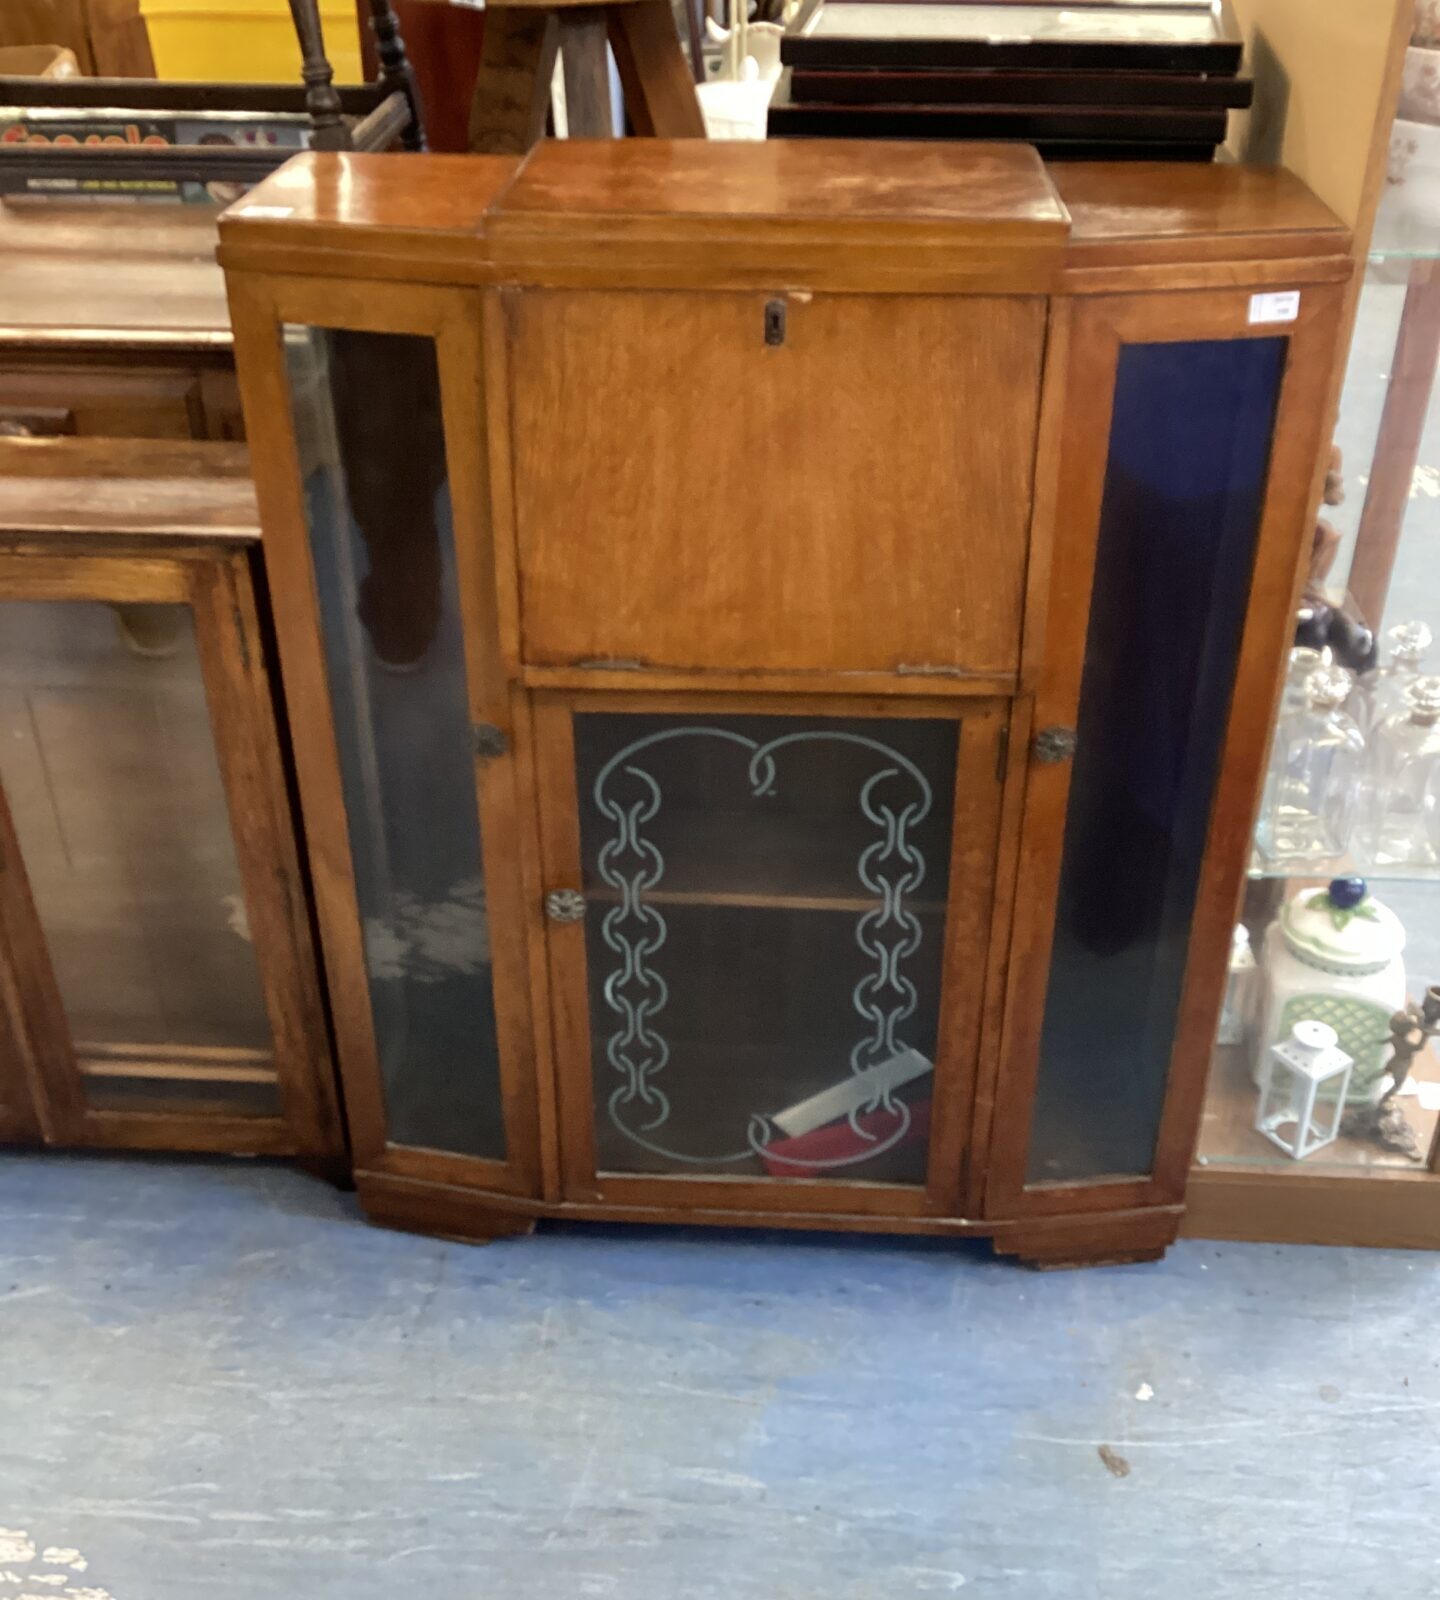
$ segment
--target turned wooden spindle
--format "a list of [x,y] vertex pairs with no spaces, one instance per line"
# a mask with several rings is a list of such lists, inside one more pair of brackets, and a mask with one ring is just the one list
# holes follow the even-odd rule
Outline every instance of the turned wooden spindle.
[[353,141],[348,124],[343,116],[340,98],[333,81],[333,70],[326,56],[317,0],[288,0],[302,55],[302,75],[306,88],[306,103],[313,125],[312,148],[324,150],[353,150]]
[[375,39],[382,80],[388,89],[405,95],[411,110],[411,120],[401,137],[406,150],[423,151],[426,147],[421,103],[414,70],[408,58],[397,15],[388,0],[370,0],[371,24]]

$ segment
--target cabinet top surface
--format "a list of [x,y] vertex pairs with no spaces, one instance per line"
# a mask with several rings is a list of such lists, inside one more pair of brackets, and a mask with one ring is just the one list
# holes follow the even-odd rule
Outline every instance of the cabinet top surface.
[[1036,151],[1023,145],[825,141],[733,142],[631,139],[544,142],[523,158],[300,155],[227,212],[221,222],[221,260],[228,267],[427,278],[433,282],[626,283],[633,287],[730,286],[788,283],[831,289],[968,288],[1043,293],[1063,253],[1069,222]]
[[544,142],[523,158],[304,153],[259,186],[221,218],[221,260],[230,268],[445,282],[671,287],[803,287],[839,290],[1023,293],[1084,292],[1085,268],[1133,265],[1158,279],[1172,264],[1238,262],[1345,256],[1349,237],[1334,215],[1293,175],[1279,168],[1147,163],[1044,165],[1032,147],[1017,144],[816,140],[746,142],[628,139]]
[[1230,244],[1248,237],[1272,250],[1299,248],[1308,253],[1344,251],[1349,239],[1341,222],[1295,175],[1284,168],[1222,164],[1192,165],[1145,162],[1056,164],[1050,174],[1071,219],[1070,247],[1077,252],[1131,246],[1137,254],[1164,249],[1171,254],[1191,248],[1190,242],[1200,238]]
[[297,231],[358,230],[368,235],[459,235],[471,240],[484,232],[487,215],[519,166],[517,157],[441,155],[416,156],[310,151],[287,162],[226,211],[221,218],[222,239],[243,225],[246,232],[269,236],[283,223],[283,238]]
[[1036,150],[1022,145],[867,141],[548,141],[536,148],[497,207],[497,222],[524,225],[550,215],[572,226],[580,219],[623,217],[675,224],[875,222],[886,225],[915,222],[1030,230],[1057,238],[1066,233],[1066,216]]

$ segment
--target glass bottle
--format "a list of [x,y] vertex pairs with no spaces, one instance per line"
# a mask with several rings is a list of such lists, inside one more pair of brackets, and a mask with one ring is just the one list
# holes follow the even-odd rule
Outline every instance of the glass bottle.
[[1372,737],[1369,780],[1357,842],[1367,861],[1376,866],[1420,866],[1437,864],[1434,811],[1440,799],[1440,676],[1417,677],[1406,689],[1404,710],[1393,712],[1378,724]]
[[1328,651],[1304,646],[1296,646],[1290,650],[1281,708],[1282,713],[1304,706],[1307,698],[1306,683],[1311,674],[1321,668],[1332,664]]
[[1354,685],[1353,675],[1342,668],[1326,666],[1311,672],[1306,680],[1304,702],[1281,712],[1257,833],[1257,845],[1262,857],[1270,864],[1323,867],[1342,858],[1348,849],[1364,768],[1365,739],[1355,721],[1342,709]]
[[1423,621],[1400,623],[1386,631],[1389,653],[1385,664],[1362,677],[1352,710],[1367,734],[1394,713],[1408,713],[1406,690],[1420,676],[1425,656],[1432,643],[1432,631]]
[[1248,928],[1242,923],[1234,927],[1227,982],[1217,1039],[1219,1045],[1240,1045],[1245,1042],[1253,1008],[1253,994],[1257,968]]

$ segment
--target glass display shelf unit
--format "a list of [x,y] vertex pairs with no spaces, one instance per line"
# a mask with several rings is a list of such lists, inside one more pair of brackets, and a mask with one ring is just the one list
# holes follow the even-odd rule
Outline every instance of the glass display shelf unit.
[[[1237,1204],[1258,1205],[1255,1178],[1274,1178],[1276,1196],[1299,1181],[1351,1180],[1350,1203],[1363,1210],[1375,1204],[1352,1184],[1440,1175],[1440,1054],[1422,1027],[1413,1056],[1396,1087],[1391,1026],[1399,1006],[1414,1006],[1417,1024],[1428,987],[1440,981],[1440,862],[1420,858],[1388,862],[1367,835],[1386,785],[1376,721],[1366,715],[1376,697],[1373,661],[1350,660],[1361,671],[1345,709],[1365,740],[1354,823],[1342,852],[1298,860],[1272,859],[1256,844],[1239,919],[1246,931],[1212,1064],[1196,1160],[1211,1185],[1235,1176]],[[1400,195],[1389,194],[1368,256],[1335,439],[1336,448],[1305,601],[1324,616],[1346,617],[1373,633],[1381,667],[1396,662],[1396,625],[1421,622],[1440,635],[1440,572],[1432,553],[1440,531],[1440,414],[1434,382],[1440,351],[1440,222],[1426,225]],[[1256,1129],[1261,1065],[1280,1027],[1303,1015],[1338,1025],[1341,1046],[1358,1061],[1338,1138],[1297,1160]],[[1363,879],[1369,892],[1358,926],[1339,908],[1325,926],[1341,956],[1331,961],[1285,930],[1308,897],[1321,897],[1335,879]],[[1428,1201],[1411,1188],[1383,1212],[1417,1219],[1404,1241],[1440,1243],[1440,1190],[1422,1186]],[[1314,777],[1307,763],[1277,746],[1260,822],[1287,773],[1298,784]],[[1392,914],[1400,931],[1388,961],[1364,962],[1363,945]],[[1431,646],[1413,671],[1417,678],[1440,670],[1440,646]],[[1304,692],[1304,673],[1293,672],[1285,690],[1290,707]],[[1440,790],[1431,785],[1422,801],[1440,811]],[[1349,641],[1332,631],[1342,660]],[[1275,1233],[1243,1236],[1291,1237],[1282,1224]],[[1303,642],[1325,648],[1312,629]],[[1295,717],[1280,720],[1293,739]],[[1370,1242],[1397,1242],[1384,1230]],[[1280,988],[1286,1004],[1268,1004]]]
[[1440,865],[1399,865],[1365,864],[1348,854],[1329,864],[1301,865],[1267,862],[1257,853],[1252,860],[1247,874],[1252,882],[1265,881],[1314,883],[1328,880],[1333,877],[1358,875],[1376,883],[1440,883]]
[[1423,229],[1416,225],[1408,224],[1397,229],[1385,239],[1374,242],[1366,255],[1367,268],[1382,268],[1391,263],[1425,262],[1440,261],[1440,239],[1433,228]]
[[[1412,1157],[1343,1132],[1334,1143],[1299,1162],[1291,1161],[1255,1127],[1257,1090],[1244,1047],[1218,1046],[1215,1053],[1196,1163],[1203,1167],[1230,1165],[1244,1168],[1313,1173],[1319,1171],[1381,1175],[1394,1171],[1415,1172],[1419,1166]],[[1430,1149],[1440,1117],[1440,1064],[1430,1052],[1412,1077],[1414,1092],[1401,1097],[1401,1108],[1422,1151]]]

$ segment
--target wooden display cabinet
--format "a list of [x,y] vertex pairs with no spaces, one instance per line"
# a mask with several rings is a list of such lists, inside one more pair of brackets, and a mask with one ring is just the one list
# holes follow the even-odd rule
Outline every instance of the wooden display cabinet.
[[1328,211],[1283,170],[1043,165],[1022,146],[638,142],[544,145],[523,160],[301,156],[222,219],[222,246],[360,1194],[375,1221],[480,1239],[553,1216],[972,1234],[1039,1263],[1155,1257],[1176,1235],[1246,849],[1311,508],[1349,237]]
[[270,674],[254,506],[243,447],[182,442],[153,445],[65,440],[0,440],[0,1139],[56,1145],[294,1155],[329,1166],[343,1161],[344,1141]]

